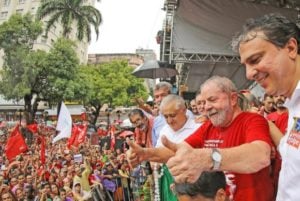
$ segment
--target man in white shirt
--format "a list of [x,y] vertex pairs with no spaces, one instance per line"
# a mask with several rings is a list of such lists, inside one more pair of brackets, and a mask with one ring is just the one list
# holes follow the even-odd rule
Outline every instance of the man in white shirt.
[[245,24],[242,31],[237,35],[233,41],[233,47],[238,50],[241,58],[241,62],[246,68],[246,75],[248,79],[255,81],[263,87],[267,94],[275,96],[280,95],[287,97],[285,106],[289,109],[289,116],[287,134],[283,137],[282,135],[272,136],[273,142],[280,141],[278,148],[282,158],[282,167],[280,172],[277,197],[277,201],[299,201],[300,181],[300,115],[300,44],[300,30],[296,23],[291,21],[285,17],[278,14],[269,14],[256,19],[249,19]]
[[163,126],[162,130],[160,132],[159,138],[156,147],[162,146],[161,139],[161,137],[165,135],[168,139],[175,143],[177,143],[181,142],[194,132],[196,129],[200,127],[201,123],[196,123],[193,117],[189,115],[185,114],[187,109],[185,105],[185,102],[182,97],[175,95],[171,94],[167,96],[166,96],[161,103],[160,108],[161,113],[165,119],[167,124]]
[[[160,111],[166,122],[166,123],[160,131],[159,138],[155,147],[159,147],[163,146],[161,140],[162,136],[166,136],[170,140],[175,143],[179,143],[183,141],[202,125],[201,123],[197,123],[192,115],[187,115],[187,110],[184,99],[177,95],[170,94],[163,99],[160,105]],[[160,200],[168,200],[170,201],[177,200],[176,195],[171,191],[170,187],[173,186],[174,180],[165,164],[160,169]],[[157,172],[154,176],[159,174]],[[159,180],[154,180],[157,182]]]

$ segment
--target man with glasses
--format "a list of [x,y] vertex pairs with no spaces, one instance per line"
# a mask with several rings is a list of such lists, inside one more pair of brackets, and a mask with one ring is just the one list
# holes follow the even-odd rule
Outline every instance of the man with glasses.
[[129,118],[131,122],[135,128],[134,135],[136,143],[143,147],[152,147],[152,131],[154,119],[150,116],[146,116],[142,110],[138,109],[133,109],[128,115]]

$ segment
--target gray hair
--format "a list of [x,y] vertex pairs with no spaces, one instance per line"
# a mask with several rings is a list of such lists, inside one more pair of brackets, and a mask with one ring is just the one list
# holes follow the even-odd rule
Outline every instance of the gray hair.
[[221,91],[229,94],[229,93],[233,92],[237,92],[237,88],[236,87],[232,81],[226,77],[216,76],[212,76],[203,83],[200,87],[200,91],[202,91],[203,87],[207,85],[212,83],[216,84],[216,85]]
[[165,106],[175,102],[176,106],[175,104],[176,109],[185,108],[186,108],[185,102],[183,98],[180,96],[173,94],[169,94],[169,95],[165,97],[162,101],[160,105],[160,111],[162,111],[162,110]]
[[[291,38],[295,38],[297,40],[298,48],[298,55],[300,52],[300,30],[296,23],[291,21],[285,17],[279,14],[271,13],[255,19],[252,18],[247,20],[243,27],[241,32],[237,33],[234,37],[232,41],[232,47],[234,51],[238,52],[239,47],[241,43],[247,42],[257,37],[261,37],[266,40],[278,47],[283,48]],[[263,32],[264,36],[257,35],[259,32]]]
[[154,91],[156,91],[162,89],[167,89],[169,92],[170,94],[172,90],[172,85],[170,83],[163,81],[164,82],[159,82],[159,83],[155,85]]

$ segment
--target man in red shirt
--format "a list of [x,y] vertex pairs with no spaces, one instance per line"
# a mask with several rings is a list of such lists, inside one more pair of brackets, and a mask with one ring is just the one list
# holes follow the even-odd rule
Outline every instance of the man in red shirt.
[[162,141],[165,147],[152,149],[146,148],[142,148],[132,142],[128,141],[130,148],[128,155],[129,162],[133,165],[135,165],[146,159],[158,162],[166,162],[177,183],[192,183],[196,181],[203,171],[210,171],[221,170],[225,172],[229,188],[230,198],[236,201],[271,201],[273,198],[273,187],[269,172],[271,145],[268,124],[264,117],[254,113],[242,112],[237,103],[237,90],[233,83],[228,79],[224,77],[214,76],[201,85],[201,94],[206,102],[205,107],[205,111],[208,116],[209,120],[205,123],[193,134],[182,143],[178,144],[171,143],[167,138],[163,138]]

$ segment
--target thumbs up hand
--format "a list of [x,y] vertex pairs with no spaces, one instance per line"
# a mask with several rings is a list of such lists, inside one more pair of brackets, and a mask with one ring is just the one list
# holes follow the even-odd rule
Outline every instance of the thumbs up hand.
[[129,150],[126,153],[127,159],[129,163],[132,168],[137,166],[139,164],[144,160],[145,160],[145,153],[143,148],[129,139],[127,137],[126,142],[129,146]]
[[195,149],[185,142],[178,144],[171,142],[167,138],[163,136],[162,138],[162,142],[165,147],[175,152],[175,156],[172,157],[168,160],[167,165],[172,175],[177,183],[193,183],[197,181],[203,171],[211,169],[212,164],[211,153],[211,149]]

